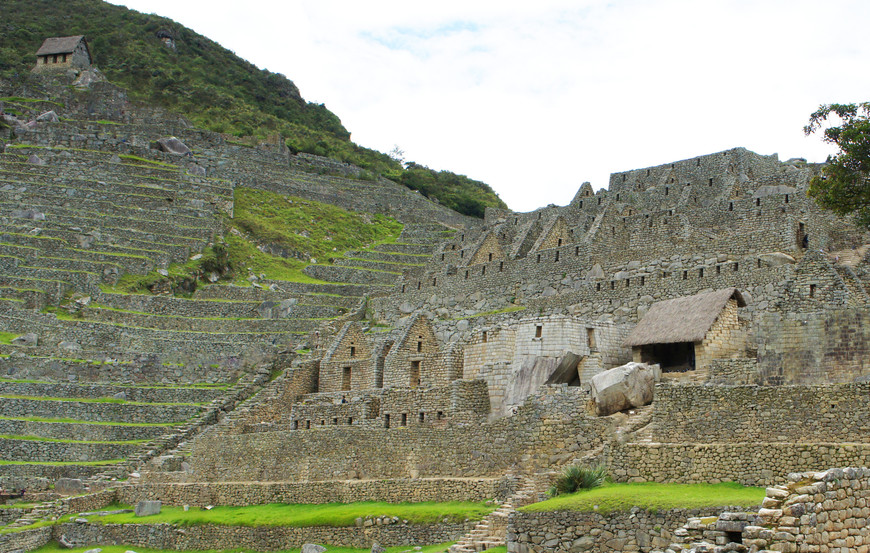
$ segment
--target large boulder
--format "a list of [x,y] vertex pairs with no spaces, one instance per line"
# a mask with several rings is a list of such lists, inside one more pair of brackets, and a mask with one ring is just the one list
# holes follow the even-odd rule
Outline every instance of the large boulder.
[[322,553],[328,550],[324,547],[316,544],[307,543],[301,547],[301,553]]
[[14,345],[23,346],[38,346],[38,336],[34,333],[30,332],[12,339],[11,343]]
[[135,516],[140,517],[154,515],[160,513],[162,505],[161,501],[151,500],[144,500],[138,502],[135,508]]
[[581,359],[578,355],[569,351],[559,359],[559,363],[556,368],[544,384],[550,385],[557,384],[572,384],[579,383],[579,376],[577,368]]
[[179,155],[192,155],[192,152],[182,141],[175,137],[165,137],[157,140],[158,149],[164,152]]
[[625,365],[602,372],[592,377],[591,385],[592,391],[592,398],[598,416],[606,416],[623,410],[646,405],[653,401],[654,385],[660,374],[660,369],[658,365],[631,362]]
[[59,122],[60,120],[56,112],[52,110],[53,111],[48,111],[39,115],[36,119],[37,122]]
[[54,492],[63,495],[74,495],[82,493],[85,489],[82,479],[64,478],[59,478],[55,484]]

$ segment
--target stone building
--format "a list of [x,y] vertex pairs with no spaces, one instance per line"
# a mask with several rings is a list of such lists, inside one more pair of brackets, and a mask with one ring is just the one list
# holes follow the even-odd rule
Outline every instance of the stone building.
[[410,323],[384,359],[383,386],[389,388],[443,386],[461,376],[461,367],[456,366],[456,354],[439,351],[439,343],[429,319],[419,314]]
[[358,322],[349,322],[341,330],[325,353],[320,365],[319,382],[319,391],[324,392],[333,392],[368,389],[375,387],[381,387],[382,382],[376,382],[373,370],[373,350],[369,338],[365,335]]
[[632,348],[634,362],[660,363],[663,372],[681,372],[706,369],[712,359],[725,359],[738,356],[744,348],[745,334],[741,332],[737,314],[738,308],[747,305],[740,292],[733,287],[654,303],[623,344]]
[[86,39],[82,34],[77,36],[47,38],[36,53],[37,61],[34,71],[64,70],[71,69],[86,70],[91,66],[92,60]]

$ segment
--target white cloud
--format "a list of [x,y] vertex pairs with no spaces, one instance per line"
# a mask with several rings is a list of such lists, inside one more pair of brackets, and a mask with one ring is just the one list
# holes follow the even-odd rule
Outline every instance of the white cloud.
[[387,151],[396,143],[406,151],[406,158],[439,169],[449,169],[489,183],[514,210],[568,202],[582,181],[590,180],[596,188],[607,185],[608,173],[667,162],[741,145],[765,154],[779,152],[782,158],[800,155],[820,161],[829,151],[817,137],[804,138],[800,128],[819,103],[866,100],[870,76],[864,69],[870,48],[862,36],[870,20],[870,5],[862,1],[830,0],[822,8],[814,1],[675,0],[498,2],[444,1],[438,3],[321,1],[252,1],[243,7],[230,2],[129,0],[124,5],[170,17],[213,39],[261,67],[280,72],[295,81],[306,100],[325,103],[363,145]]

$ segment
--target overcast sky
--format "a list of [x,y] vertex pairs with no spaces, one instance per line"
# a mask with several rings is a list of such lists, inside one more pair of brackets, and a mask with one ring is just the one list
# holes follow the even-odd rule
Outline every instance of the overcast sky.
[[802,128],[811,112],[822,103],[870,101],[870,43],[867,39],[870,7],[868,0],[784,1],[703,0],[455,1],[250,0],[246,2],[211,0],[113,0],[139,11],[167,16],[220,43],[256,65],[285,75],[297,84],[305,100],[322,103],[339,116],[355,142],[387,153],[397,144],[410,161],[463,174],[490,184],[513,210],[526,211],[552,203],[566,205],[584,180],[596,189],[607,186],[610,173],[669,162],[740,146],[760,153],[822,161],[831,150],[815,136],[803,137]]

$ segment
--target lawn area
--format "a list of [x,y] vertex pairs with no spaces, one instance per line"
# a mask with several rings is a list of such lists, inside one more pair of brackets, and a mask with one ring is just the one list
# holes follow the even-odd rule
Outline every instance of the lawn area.
[[[321,526],[344,527],[353,526],[357,517],[395,516],[413,523],[432,523],[447,519],[458,522],[468,519],[477,520],[482,519],[497,507],[480,502],[449,502],[439,503],[431,502],[409,503],[360,502],[347,504],[334,503],[328,504],[273,504],[238,507],[232,506],[217,506],[210,510],[192,508],[186,512],[180,507],[164,506],[159,514],[145,517],[135,517],[133,513],[87,517],[91,522],[128,524],[133,523],[168,523],[182,525],[210,524],[240,526],[281,526],[302,527]],[[123,506],[113,506],[107,510],[131,507]]]
[[637,507],[652,511],[682,508],[688,509],[712,506],[741,506],[746,507],[760,505],[765,495],[765,488],[746,487],[735,483],[705,484],[611,483],[600,487],[560,496],[523,507],[519,510],[526,512],[536,512],[562,510],[585,511],[594,511],[604,514],[615,511],[622,511]]
[[19,336],[18,334],[8,332],[4,331],[0,331],[0,344],[10,344],[13,339]]
[[[107,545],[99,547],[103,553],[124,553],[131,550],[137,553],[179,553],[174,550],[155,549],[125,545]],[[34,551],[34,553],[83,553],[94,546],[65,549],[54,541]],[[446,543],[423,546],[419,553],[437,553],[444,552],[453,543]],[[324,544],[329,553],[368,553],[370,549],[357,549],[341,547],[336,547]],[[206,551],[200,550],[188,550],[188,553],[259,553],[253,550],[243,549],[230,549],[228,550],[210,550]],[[386,547],[387,553],[397,553],[413,549],[411,545]],[[279,551],[274,553],[300,553],[300,548]]]

